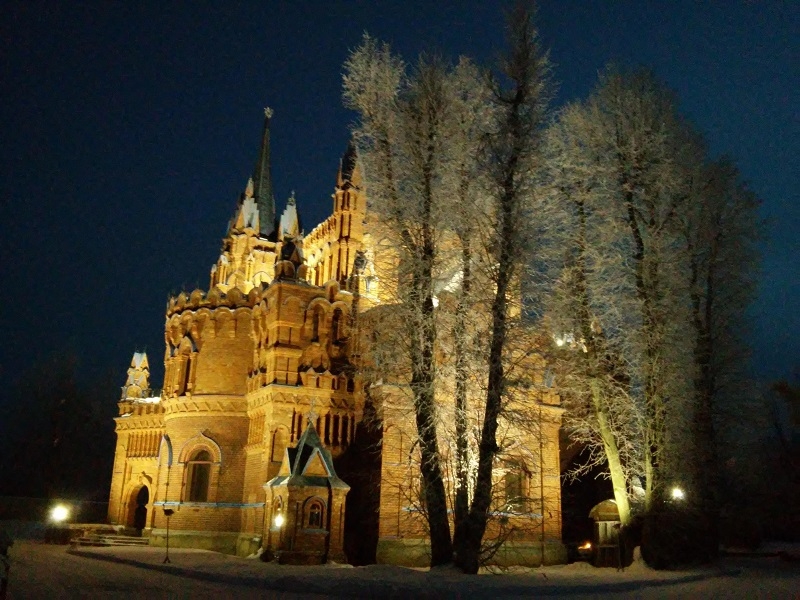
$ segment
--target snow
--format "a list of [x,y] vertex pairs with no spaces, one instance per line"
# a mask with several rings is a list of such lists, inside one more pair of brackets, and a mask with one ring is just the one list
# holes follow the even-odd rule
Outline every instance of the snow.
[[146,353],[142,352],[134,352],[132,363],[135,368],[140,368],[143,361],[146,361]]
[[147,404],[155,404],[159,403],[161,399],[159,395],[154,397],[143,398],[137,399],[135,401],[136,403]]
[[258,229],[259,225],[259,217],[258,206],[253,198],[249,197],[244,200],[241,207],[242,218],[245,228],[249,228]]
[[[725,559],[715,566],[683,571],[654,571],[640,561],[622,572],[612,568],[596,568],[586,563],[530,568],[516,567],[467,577],[451,567],[428,569],[412,569],[389,565],[359,567],[337,564],[318,566],[288,566],[194,549],[170,549],[171,564],[164,565],[165,548],[143,547],[79,548],[67,553],[64,548],[18,540],[11,550],[12,592],[36,584],[40,592],[10,593],[10,598],[39,597],[111,597],[125,590],[140,590],[124,597],[176,597],[163,594],[168,591],[181,597],[260,597],[305,598],[314,597],[401,598],[490,598],[552,596],[576,598],[612,597],[639,598],[796,598],[800,583],[800,563],[774,558]],[[112,595],[101,596],[106,590],[115,590]]]
[[70,552],[85,557],[143,566],[190,577],[221,582],[234,582],[261,587],[268,581],[270,589],[354,597],[434,597],[473,594],[492,598],[538,594],[590,594],[602,591],[630,591],[654,585],[678,584],[716,577],[735,576],[737,571],[716,567],[687,571],[666,572],[652,570],[642,560],[623,571],[606,568],[596,568],[585,562],[536,568],[517,567],[500,570],[484,571],[477,577],[464,575],[452,567],[430,569],[413,569],[389,565],[372,565],[363,567],[335,564],[319,566],[299,566],[281,565],[193,549],[170,549],[171,565],[163,565],[165,548],[120,547],[116,548],[80,548]]
[[281,239],[287,238],[295,239],[302,234],[299,227],[299,219],[296,206],[296,202],[293,192],[292,195],[289,199],[286,207],[280,219],[279,228],[280,226]]

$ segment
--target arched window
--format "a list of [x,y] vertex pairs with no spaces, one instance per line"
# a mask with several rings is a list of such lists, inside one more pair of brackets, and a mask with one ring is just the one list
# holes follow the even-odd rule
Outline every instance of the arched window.
[[284,427],[279,427],[273,432],[273,436],[271,452],[271,461],[276,462],[280,462],[283,460],[285,451],[287,444],[288,430]]
[[323,529],[323,524],[324,508],[322,502],[318,500],[312,500],[309,505],[307,513],[307,528],[318,529]]
[[509,461],[505,463],[506,471],[504,476],[505,510],[512,512],[527,512],[528,508],[525,487],[525,473],[521,464],[517,461]]
[[336,308],[333,313],[331,331],[331,341],[338,342],[343,336],[343,320],[342,318],[343,314],[341,309]]
[[211,456],[207,450],[198,450],[187,463],[188,471],[187,485],[189,492],[188,501],[193,502],[206,502],[208,497],[209,482],[210,478]]
[[319,328],[321,316],[319,309],[315,308],[313,311],[312,320],[312,336],[311,341],[314,342],[319,341]]
[[192,365],[192,356],[193,355],[189,354],[184,365],[184,369],[183,380],[181,390],[181,395],[186,394],[189,390]]

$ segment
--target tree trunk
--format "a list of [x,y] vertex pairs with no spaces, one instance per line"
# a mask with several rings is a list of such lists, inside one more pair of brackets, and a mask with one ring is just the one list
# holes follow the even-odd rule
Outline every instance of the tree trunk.
[[415,334],[412,334],[412,372],[411,387],[413,391],[417,429],[420,440],[421,456],[421,472],[425,486],[424,490],[431,542],[431,567],[452,562],[453,549],[447,512],[446,494],[441,468],[441,457],[438,445],[436,408],[434,388],[435,380],[435,362],[434,351],[436,338],[435,311],[433,300],[433,270],[436,252],[434,233],[431,223],[433,200],[431,186],[432,170],[429,165],[425,172],[423,196],[423,212],[421,226],[421,240],[412,282],[414,296],[419,310],[414,312],[418,317]]
[[604,450],[609,467],[614,495],[617,505],[622,525],[626,527],[630,522],[631,514],[627,486],[627,482],[620,458],[620,453],[603,404],[603,400],[599,382],[594,378],[591,383],[592,400],[598,422],[598,427],[603,443]]
[[[503,359],[507,330],[507,295],[514,272],[514,242],[516,234],[515,208],[519,201],[515,183],[519,154],[513,152],[505,169],[506,176],[498,204],[499,236],[499,253],[496,268],[496,290],[491,308],[492,318],[491,339],[488,363],[488,386],[480,441],[476,487],[464,529],[458,536],[460,544],[456,549],[456,564],[466,573],[478,573],[481,544],[485,531],[492,495],[492,475],[495,456],[497,452],[496,434],[505,388],[505,376]],[[514,105],[510,113],[511,131],[517,136],[521,136],[517,113],[520,105]],[[522,99],[518,92],[516,99],[521,105]]]
[[591,323],[592,316],[589,304],[589,295],[587,281],[588,264],[587,259],[587,219],[585,203],[578,198],[576,205],[579,220],[577,237],[578,257],[577,261],[578,267],[576,286],[576,295],[579,300],[579,322],[583,338],[586,344],[586,361],[588,366],[592,404],[608,465],[614,493],[622,525],[628,525],[631,517],[627,481],[615,435],[609,417],[602,390],[601,377],[607,376],[614,377],[614,368],[607,361],[600,361],[601,355],[608,355],[607,345],[602,333],[593,331]]
[[456,379],[455,400],[456,456],[456,484],[454,508],[454,546],[458,548],[460,541],[459,536],[463,534],[463,524],[467,516],[469,508],[469,468],[467,450],[468,446],[467,399],[467,366],[466,347],[467,343],[466,324],[467,303],[469,297],[471,281],[471,256],[469,239],[465,236],[462,240],[462,282],[454,329],[455,349],[455,375]]

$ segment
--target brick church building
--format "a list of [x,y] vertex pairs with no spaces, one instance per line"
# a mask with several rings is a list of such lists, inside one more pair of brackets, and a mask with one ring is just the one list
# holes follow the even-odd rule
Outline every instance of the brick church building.
[[[376,216],[370,213],[356,153],[351,147],[343,158],[337,176],[331,216],[305,235],[293,196],[277,218],[270,171],[270,112],[267,108],[256,169],[240,199],[217,262],[211,267],[209,289],[184,292],[170,299],[166,308],[164,389],[157,397],[150,388],[148,357],[140,352],[133,356],[115,420],[117,440],[109,502],[109,521],[143,532],[155,546],[165,544],[169,508],[169,545],[204,548],[243,556],[263,551],[283,562],[323,562],[327,560],[426,565],[424,507],[419,504],[419,472],[415,457],[413,408],[408,396],[377,380],[370,383],[369,395],[359,368],[359,323],[373,310],[389,302],[373,232]],[[552,391],[537,392],[538,425],[537,432],[511,431],[518,440],[516,453],[497,464],[498,505],[487,533],[508,538],[493,560],[501,564],[533,564],[562,561],[558,433],[562,414],[558,398]]]

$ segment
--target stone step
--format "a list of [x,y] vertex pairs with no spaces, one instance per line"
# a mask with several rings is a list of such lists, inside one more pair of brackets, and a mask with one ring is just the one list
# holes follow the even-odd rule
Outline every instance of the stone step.
[[74,539],[73,544],[77,546],[146,546],[150,544],[148,538],[135,537],[119,535],[89,535]]

